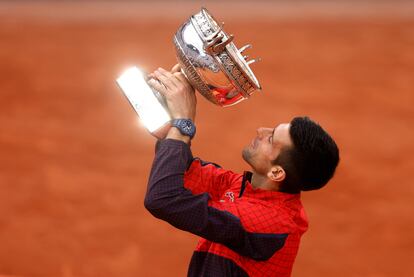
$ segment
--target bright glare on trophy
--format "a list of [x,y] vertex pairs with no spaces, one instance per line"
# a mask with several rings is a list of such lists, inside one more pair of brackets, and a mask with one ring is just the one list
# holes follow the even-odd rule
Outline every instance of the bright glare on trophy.
[[[173,39],[177,57],[182,72],[192,86],[196,90],[208,100],[216,105],[224,107],[234,105],[248,98],[256,91],[262,88],[249,66],[260,59],[248,60],[248,56],[242,53],[252,47],[249,44],[238,49],[233,42],[234,36],[226,33],[223,29],[223,23],[221,24],[203,7],[200,12],[193,15],[186,22],[180,26]],[[167,106],[161,94],[147,84],[143,75],[136,68],[127,70],[117,81],[147,129],[161,139],[168,132],[170,119]]]
[[131,67],[124,72],[116,81],[128,99],[134,109],[138,114],[142,123],[150,132],[154,132],[169,122],[171,119],[168,113],[155,95],[151,87],[146,82],[144,74],[136,67]]

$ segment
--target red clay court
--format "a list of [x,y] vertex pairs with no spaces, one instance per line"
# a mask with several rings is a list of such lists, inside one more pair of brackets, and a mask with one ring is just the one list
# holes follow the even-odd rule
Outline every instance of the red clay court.
[[[202,6],[196,1],[165,2],[137,1],[54,2],[2,1],[0,8],[0,276],[86,276],[185,276],[197,238],[177,230],[151,216],[142,204],[154,150],[154,140],[139,124],[135,114],[114,81],[127,66],[138,65],[150,72],[158,67],[170,68],[176,61],[172,37],[180,24]],[[239,172],[248,168],[241,158],[241,149],[252,140],[259,126],[272,127],[297,115],[309,115],[331,133],[340,147],[341,162],[335,177],[324,190],[302,194],[302,198],[310,221],[310,228],[303,238],[292,276],[414,276],[412,261],[414,254],[414,184],[411,175],[414,171],[414,4],[403,1],[286,2],[212,1],[204,4],[218,19],[226,23],[225,30],[235,34],[235,45],[254,44],[248,55],[263,59],[252,67],[264,90],[241,104],[225,109],[214,106],[199,95],[197,121],[198,133],[193,143],[193,154]]]

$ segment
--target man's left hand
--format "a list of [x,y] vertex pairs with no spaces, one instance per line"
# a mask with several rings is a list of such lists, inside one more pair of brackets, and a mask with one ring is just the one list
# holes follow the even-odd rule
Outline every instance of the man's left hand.
[[[175,65],[170,73],[162,68],[160,68],[148,76],[152,79],[148,79],[148,84],[154,88],[163,95],[166,101],[170,114],[173,119],[191,119],[194,123],[196,112],[196,97],[195,92],[191,85],[188,82],[183,73],[181,73],[179,65]],[[181,134],[177,128],[173,127],[168,131],[167,138],[180,140],[186,143],[190,143],[190,137]]]
[[177,71],[177,66],[175,66],[172,72],[167,71],[164,69],[160,68],[150,75],[154,76],[159,82],[153,79],[151,79],[147,82],[164,96],[167,103],[168,108],[173,119],[177,119],[184,118],[192,120],[194,123],[196,112],[196,98],[194,90],[185,77],[182,73]]

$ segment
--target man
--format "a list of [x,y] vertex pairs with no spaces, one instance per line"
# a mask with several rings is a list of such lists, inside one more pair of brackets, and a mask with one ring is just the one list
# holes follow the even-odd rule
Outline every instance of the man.
[[177,228],[190,232],[201,237],[190,263],[188,276],[290,276],[292,268],[298,249],[301,236],[307,229],[308,222],[300,200],[300,192],[318,189],[324,186],[333,175],[339,160],[338,148],[330,136],[318,125],[306,117],[296,117],[289,123],[280,124],[274,128],[258,128],[256,137],[242,152],[243,159],[252,167],[252,172],[237,174],[193,157],[190,148],[190,142],[195,133],[194,120],[196,112],[196,98],[192,88],[176,66],[171,72],[159,69],[152,74],[149,83],[164,95],[173,119],[173,126],[169,131],[165,139],[157,142],[155,157],[152,168],[145,200],[145,207],[156,217],[168,222]]

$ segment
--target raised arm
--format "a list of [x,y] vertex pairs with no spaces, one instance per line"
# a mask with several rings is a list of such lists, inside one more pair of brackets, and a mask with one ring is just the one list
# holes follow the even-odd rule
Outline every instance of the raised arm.
[[[189,145],[190,137],[182,134],[177,128],[173,127],[169,131],[166,139],[159,142],[150,175],[145,201],[145,207],[156,217],[165,221],[178,228],[192,233],[214,242],[221,243],[242,255],[258,260],[265,260],[271,257],[284,244],[287,234],[263,234],[250,232],[244,228],[239,217],[223,209],[219,209],[213,206],[214,202],[209,193],[203,193],[195,194],[184,186],[185,172],[193,161],[193,157]],[[164,70],[158,70],[153,74],[161,83],[152,82],[153,86],[164,95],[173,118],[183,118],[194,120],[196,103],[194,91],[181,73],[171,73]]]

